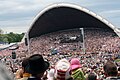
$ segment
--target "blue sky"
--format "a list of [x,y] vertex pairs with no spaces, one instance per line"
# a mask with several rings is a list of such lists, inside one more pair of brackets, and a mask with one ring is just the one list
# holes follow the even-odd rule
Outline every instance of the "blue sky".
[[0,0],[0,29],[1,29],[5,32],[12,32],[19,33],[26,32],[28,30],[33,19],[38,13],[46,7],[54,3],[65,2],[69,3],[73,3],[79,5],[88,9],[92,11],[106,19],[114,25],[119,28],[120,28],[120,0]]

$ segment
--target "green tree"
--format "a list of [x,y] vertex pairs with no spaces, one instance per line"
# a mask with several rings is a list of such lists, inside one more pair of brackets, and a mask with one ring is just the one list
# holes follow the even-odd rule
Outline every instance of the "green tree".
[[3,42],[8,43],[9,43],[8,38],[6,36],[4,39],[3,37]]
[[22,39],[24,35],[23,33],[21,34],[16,34],[12,32],[8,33],[10,34],[7,34],[8,38],[8,41],[11,43],[16,42],[20,42]]
[[20,42],[22,39],[24,35],[24,33],[20,34],[18,34],[11,32],[7,34],[3,34],[3,32],[0,28],[0,41],[3,42],[12,43],[16,42]]

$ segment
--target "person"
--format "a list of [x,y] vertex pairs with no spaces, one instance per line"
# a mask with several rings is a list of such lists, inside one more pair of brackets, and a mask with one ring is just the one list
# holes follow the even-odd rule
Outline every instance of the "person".
[[118,72],[117,67],[115,63],[111,61],[107,61],[105,65],[103,67],[106,78],[105,80],[118,80],[117,76]]
[[87,78],[86,80],[97,80],[97,75],[93,73],[90,73]]
[[120,67],[118,67],[118,77],[120,77]]
[[11,74],[4,64],[0,62],[0,80],[14,80],[14,78],[13,74]]
[[29,58],[25,58],[22,63],[22,69],[19,69],[16,73],[16,79],[19,80],[27,80],[30,75],[30,74],[27,72],[26,67],[28,64]]
[[38,54],[35,54],[29,57],[29,59],[28,64],[26,68],[27,72],[31,74],[31,76],[26,80],[41,80],[45,72],[49,67],[50,66],[49,62],[44,60],[42,55]]
[[64,58],[60,60],[56,63],[55,68],[55,75],[54,73],[55,77],[54,75],[55,79],[56,80],[69,80],[67,79],[71,78],[70,73],[69,75],[70,64],[68,60]]
[[74,80],[85,80],[85,77],[83,71],[81,70],[82,64],[81,66],[80,62],[78,58],[72,58],[70,61],[71,66],[70,70],[71,74],[71,76],[73,79]]
[[51,68],[48,72],[47,76],[47,80],[54,80],[54,75],[55,69]]

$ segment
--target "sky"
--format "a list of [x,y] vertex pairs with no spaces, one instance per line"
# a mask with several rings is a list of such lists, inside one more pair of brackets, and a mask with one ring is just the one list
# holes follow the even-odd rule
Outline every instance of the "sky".
[[15,33],[19,33],[28,32],[26,31],[30,28],[30,24],[34,21],[33,20],[38,13],[42,10],[50,5],[55,4],[53,3],[58,3],[62,2],[67,3],[71,3],[81,6],[90,10],[97,14],[106,19],[110,22],[115,26],[119,28],[120,28],[120,0],[0,0],[0,29],[1,29],[5,32],[4,33],[14,32]]

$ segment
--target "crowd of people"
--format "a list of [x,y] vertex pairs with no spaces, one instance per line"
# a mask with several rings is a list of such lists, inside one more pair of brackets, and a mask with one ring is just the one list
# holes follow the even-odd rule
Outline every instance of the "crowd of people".
[[[69,54],[67,53],[73,53],[77,52],[80,53],[82,49],[83,44],[82,43],[81,41],[72,43],[60,43],[61,38],[65,36],[72,37],[74,37],[81,34],[81,31],[79,29],[75,29],[73,30],[63,31],[44,35],[39,37],[33,38],[31,40],[30,48],[32,52],[37,51],[42,53],[49,54],[51,49],[56,49],[60,52],[59,53],[65,54],[65,53]],[[102,29],[85,29],[84,31],[85,41],[84,39],[85,45],[86,54],[87,53],[96,53],[100,52],[115,53],[119,53],[120,43],[120,39],[113,31],[109,31]],[[40,43],[39,45],[37,44]]]
[[[85,51],[84,53],[83,47],[83,43],[82,41],[64,42],[61,43],[61,39],[65,37],[72,39],[79,35],[82,38],[83,35],[81,35],[81,30],[77,29],[68,30],[56,32],[51,33],[39,36],[40,37],[32,38],[30,40],[30,53],[28,53],[28,49],[25,45],[24,43],[20,44],[19,45],[19,49],[15,50],[14,50],[16,54],[16,59],[12,59],[11,56],[12,51],[8,49],[2,51],[2,55],[1,53],[0,56],[1,62],[5,63],[11,74],[11,75],[15,75],[13,77],[18,80],[22,80],[24,76],[26,78],[24,80],[33,80],[33,79],[30,78],[38,78],[34,80],[82,80],[101,80],[105,79],[110,80],[107,78],[118,78],[119,76],[120,63],[114,61],[119,58],[120,58],[120,39],[114,32],[110,30],[101,29],[95,28],[97,29],[84,29],[84,39]],[[40,57],[42,60],[39,61]],[[36,60],[35,64],[34,60]],[[5,52],[6,54],[3,53]],[[63,74],[65,75],[60,75]]]

